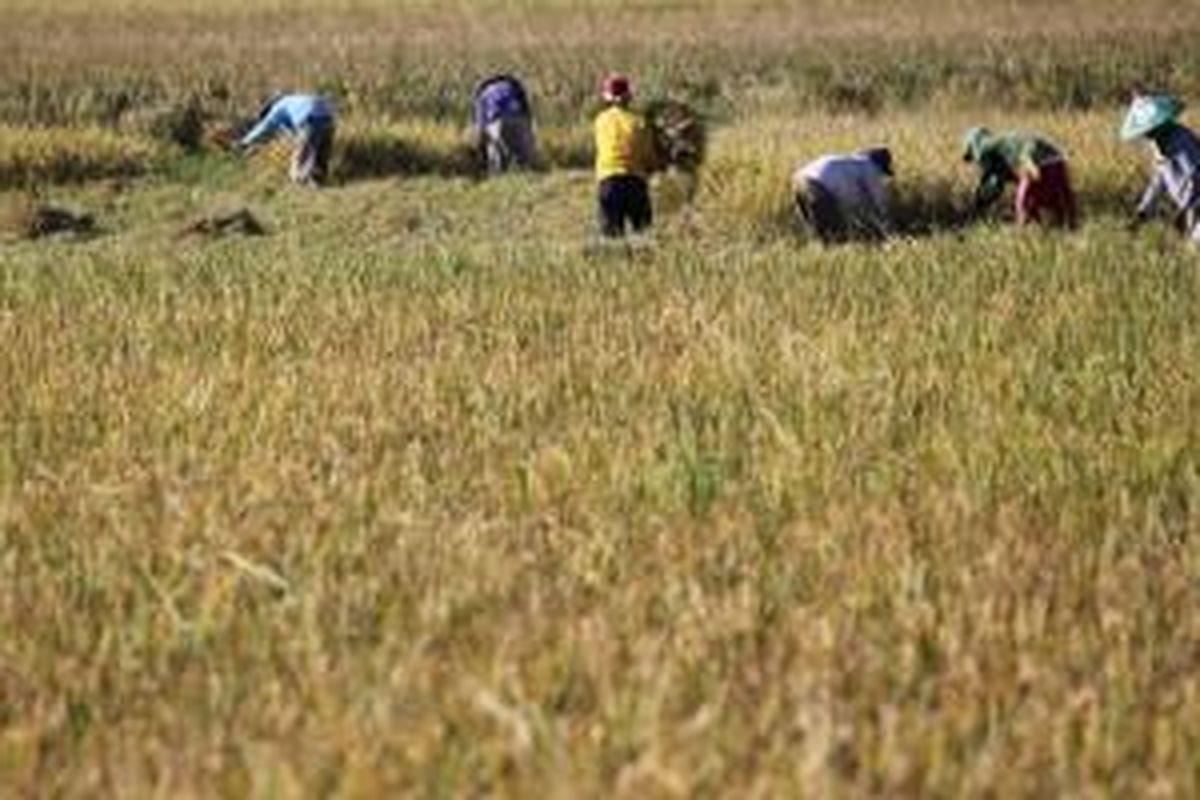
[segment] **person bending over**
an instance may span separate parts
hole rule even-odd
[[[850,155],[828,155],[802,166],[793,176],[794,197],[800,215],[821,241],[826,244],[854,240],[882,240],[892,232],[890,205],[885,180],[893,175],[892,156],[887,148],[874,148]]]
[[[264,105],[253,127],[237,143],[238,150],[245,150],[269,140],[281,131],[291,135],[295,143],[290,173],[292,181],[298,184],[316,187],[327,182],[335,132],[335,114],[331,103],[323,97],[305,94],[273,95]]]
[[[995,134],[985,128],[979,127],[969,130],[964,139],[963,161],[976,164],[980,171],[980,178],[971,209],[973,215],[983,213],[1002,195],[1007,184],[1016,182],[1015,211],[1017,224],[1043,223],[1050,226],[1075,228],[1078,223],[1077,205],[1065,157],[1058,148],[1040,136],[1014,132]]]
[[[1132,102],[1122,129],[1122,138],[1128,142],[1143,138],[1152,144],[1155,164],[1152,178],[1141,199],[1130,227],[1137,228],[1151,217],[1164,193],[1170,197],[1177,209],[1176,222],[1194,247],[1200,248],[1200,141],[1191,130],[1176,122],[1184,107],[1182,101],[1167,95],[1138,95]]]
[[[473,107],[474,123],[488,174],[499,174],[514,167],[529,168],[533,166],[536,158],[536,143],[532,122],[532,108],[527,92],[519,80],[512,75],[503,74],[491,77],[480,84],[475,93]]]

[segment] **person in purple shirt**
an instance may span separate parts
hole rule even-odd
[[[481,151],[489,174],[498,174],[513,167],[528,168],[533,166],[536,156],[536,144],[532,123],[532,109],[527,92],[519,80],[512,75],[500,74],[483,81],[475,91],[473,106],[473,121]]]
[[[263,107],[255,124],[237,143],[238,149],[245,150],[270,139],[280,131],[290,134],[296,142],[290,173],[294,183],[310,186],[320,186],[327,181],[335,131],[335,111],[327,99],[313,94],[273,95]]]

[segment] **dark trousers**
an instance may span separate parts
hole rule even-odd
[[[531,119],[527,116],[510,115],[501,117],[483,127],[481,133],[488,174],[498,174],[514,167],[528,168],[534,166],[536,148]]]
[[[810,178],[806,178],[803,185],[794,197],[799,214],[821,241],[826,244],[841,242],[849,238],[850,229],[840,204],[836,197],[820,183]]]
[[[643,178],[631,175],[620,175],[601,180],[598,189],[599,212],[601,232],[604,236],[615,238],[625,235],[627,223],[636,233],[649,228],[652,223],[652,208],[647,181]]]
[[[1078,223],[1077,202],[1065,160],[1039,165],[1039,174],[1037,178],[1025,177],[1019,181],[1016,196],[1016,213],[1018,224],[1037,222],[1059,227],[1076,228]]]
[[[294,182],[307,185],[323,185],[327,180],[334,139],[335,127],[332,121],[317,120],[303,127],[298,133],[291,171],[291,177]]]

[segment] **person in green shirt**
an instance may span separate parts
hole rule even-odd
[[[964,139],[963,159],[980,169],[980,180],[974,196],[971,210],[973,214],[982,213],[998,200],[1008,183],[1016,183],[1015,210],[1017,223],[1023,225],[1036,222],[1053,226],[1075,228],[1078,223],[1077,203],[1065,158],[1059,149],[1043,138],[1032,134],[1010,132],[995,134],[985,128],[977,127],[968,131]]]

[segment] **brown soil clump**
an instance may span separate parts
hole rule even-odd
[[[86,213],[80,213],[42,203],[32,196],[19,196],[8,203],[0,212],[0,232],[12,238],[35,240],[50,237],[84,238],[93,235],[97,232],[94,216]]]
[[[268,234],[265,226],[247,209],[243,208],[229,213],[204,217],[191,223],[182,230],[181,236],[194,236],[212,239],[222,238],[230,235],[253,236],[262,236]]]

